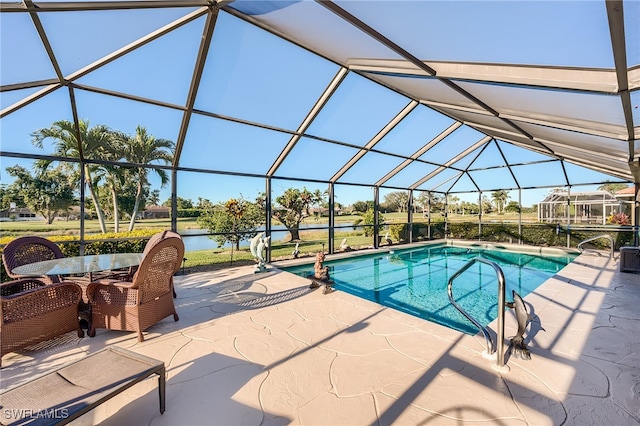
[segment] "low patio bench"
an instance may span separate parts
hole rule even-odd
[[[109,347],[39,376],[28,382],[9,389],[0,394],[0,425],[61,425],[66,424],[95,408],[104,402],[153,374],[158,374],[159,399],[161,415],[165,410],[165,367],[163,362],[116,346]]]

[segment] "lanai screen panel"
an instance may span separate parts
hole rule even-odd
[[[473,191],[473,172],[491,177],[491,166],[513,172],[521,188],[578,184],[597,179],[639,182],[640,86],[640,7],[637,1],[519,2],[379,1],[289,1],[171,2],[146,1],[113,3],[71,2],[1,3],[0,127],[3,157],[58,155],[50,141],[41,150],[31,145],[31,133],[60,119],[75,123],[85,120],[131,134],[141,125],[156,137],[175,141],[177,149],[172,167],[217,172],[440,190],[457,186]],[[494,164],[485,156],[474,160],[486,135],[489,146],[503,145],[520,149],[516,159],[507,154]],[[302,167],[309,158],[324,154],[331,160],[327,167],[313,170]],[[597,170],[587,177],[561,169],[564,161]],[[551,159],[555,172],[537,184],[527,177],[543,175]],[[478,190],[496,188],[491,178],[482,178]],[[478,133],[476,138],[456,139],[462,131]],[[433,164],[423,168],[416,158]],[[84,158],[103,160],[88,153]],[[434,166],[445,166],[438,174]]]
[[[203,73],[194,107],[198,110],[291,131],[295,131],[337,71],[337,66],[308,51],[225,13],[221,13],[218,18]]]
[[[613,63],[609,39],[609,28],[603,2],[502,2],[482,1],[478,2],[436,1],[336,1],[338,5],[417,57],[426,61],[433,60],[596,67],[611,67]]]
[[[437,137],[442,131],[452,125],[454,121],[448,117],[438,113],[427,107],[420,105],[414,109],[397,125],[375,145],[375,149],[383,152],[411,156]]]
[[[32,144],[32,133],[38,129],[50,127],[53,122],[63,120],[73,123],[73,114],[67,91],[63,89],[56,89],[49,94],[17,110],[13,113],[2,118],[0,125],[0,134],[1,138],[0,149],[4,151],[28,154],[45,154],[57,156],[64,155],[56,152],[54,141],[48,139],[44,141],[41,149]],[[3,167],[7,163],[3,160]],[[4,94],[0,98],[4,98]]]

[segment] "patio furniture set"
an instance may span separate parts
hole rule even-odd
[[[173,276],[179,269],[184,256],[184,244],[179,234],[169,231],[164,231],[152,236],[142,254],[83,256],[66,258],[56,244],[44,238],[33,236],[17,238],[5,246],[2,255],[3,263],[11,281],[0,284],[0,356],[35,344],[75,330],[80,338],[85,336],[79,318],[85,318],[88,336],[94,337],[97,328],[137,332],[139,341],[145,340],[142,332],[157,322],[171,315],[177,322],[179,318],[173,300],[175,293],[173,286]],[[74,275],[85,273],[84,277]],[[120,268],[117,272],[109,271]]]

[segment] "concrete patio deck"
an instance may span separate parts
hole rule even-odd
[[[270,272],[254,274],[252,266],[176,277],[178,322],[169,317],[145,332],[145,341],[138,344],[135,333],[99,330],[95,338],[78,339],[73,332],[35,348],[4,356],[0,389],[10,387],[56,366],[114,344],[164,361],[167,368],[167,406],[163,416],[158,411],[157,381],[151,378],[129,389],[72,423],[78,425],[401,425],[435,424],[550,425],[575,424],[621,425],[640,424],[640,275],[618,272],[618,260],[584,254],[524,299],[536,318],[525,335],[533,358],[528,361],[507,357],[508,373],[494,370],[495,360],[482,355],[486,344],[481,334],[471,336],[383,307],[339,291],[323,296],[321,289],[309,290],[309,281],[272,267]],[[511,309],[506,318],[506,337],[512,336],[517,326]]]

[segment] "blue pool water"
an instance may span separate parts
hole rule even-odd
[[[422,248],[379,252],[375,254],[324,262],[329,268],[330,278],[336,283],[334,288],[395,309],[472,335],[479,331],[449,302],[447,291],[448,280],[472,258],[480,256],[500,265],[505,277],[507,302],[512,300],[512,289],[524,297],[572,261],[578,255],[565,252],[556,256],[530,254],[499,249],[447,246],[442,245]],[[497,319],[497,304],[498,284],[496,272],[491,266],[477,261],[453,282],[453,294],[459,305],[485,326]],[[287,271],[303,277],[313,274],[313,264],[281,268]]]

